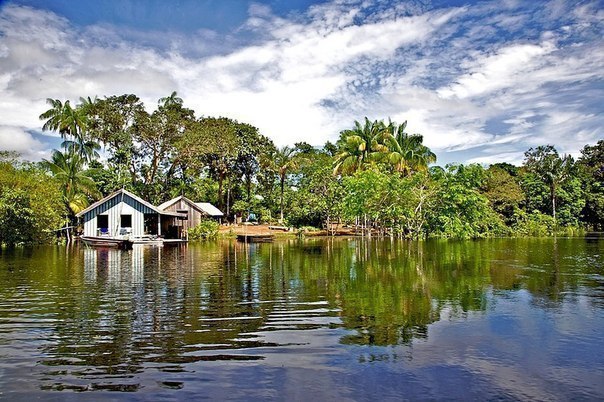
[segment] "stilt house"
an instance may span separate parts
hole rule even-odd
[[[186,219],[188,215],[175,212],[162,210],[126,190],[122,189],[115,192],[91,205],[76,215],[83,220],[84,228],[84,236],[109,236],[114,237],[122,235],[131,235],[137,237],[148,235],[158,236],[175,239],[182,237],[182,221]]]

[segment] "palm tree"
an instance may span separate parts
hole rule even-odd
[[[183,99],[177,96],[177,92],[173,91],[169,96],[160,98],[158,101],[158,105],[162,106],[166,108],[174,106],[182,106],[183,104]]]
[[[525,152],[525,165],[528,170],[540,178],[550,188],[550,199],[552,207],[552,214],[555,225],[556,223],[556,194],[557,190],[571,175],[574,164],[573,156],[567,155],[560,157],[555,147],[551,145],[539,146],[535,149],[531,148]]]
[[[68,153],[76,152],[88,162],[97,157],[100,146],[90,139],[86,134],[88,122],[88,113],[96,102],[96,98],[92,99],[89,97],[86,99],[80,97],[81,103],[73,109],[69,100],[64,103],[57,99],[47,99],[47,103],[53,107],[40,115],[39,118],[46,121],[43,126],[43,130],[51,130],[58,131],[61,136],[65,141],[61,144]]]
[[[101,148],[100,144],[92,140],[88,139],[81,142],[70,140],[66,140],[62,142],[61,146],[69,153],[75,153],[82,157],[88,163],[99,158],[100,156],[99,152],[98,152]]]
[[[350,130],[345,130],[341,132],[338,144],[341,151],[335,156],[334,167],[334,174],[351,173],[357,171],[362,170],[365,164],[370,161],[374,153],[384,151],[384,147],[382,143],[386,128],[382,121],[370,121],[366,116],[364,125],[355,120],[355,127]]]
[[[419,134],[409,134],[405,132],[407,121],[399,125],[390,121],[387,127],[386,134],[383,139],[384,144],[386,147],[385,153],[387,160],[397,172],[407,175],[417,171],[426,170],[429,164],[436,162],[436,155],[427,147],[423,143],[423,136]]]
[[[51,160],[43,160],[42,164],[52,173],[55,179],[59,182],[63,192],[64,199],[70,210],[75,214],[85,209],[88,205],[88,196],[96,197],[100,195],[93,179],[89,177],[83,169],[85,162],[85,158],[74,152],[63,152],[55,150],[52,155]]]
[[[66,138],[73,137],[76,141],[82,138],[86,128],[87,119],[85,109],[79,107],[73,108],[68,100],[63,103],[60,100],[48,98],[47,101],[52,107],[48,110],[39,116],[40,120],[46,120],[43,126],[43,131],[50,130],[58,131],[62,138]]]
[[[273,161],[274,166],[276,169],[279,176],[280,182],[280,222],[283,222],[284,218],[284,194],[285,182],[288,172],[296,168],[298,164],[297,155],[295,149],[285,146],[283,148],[277,149]]]

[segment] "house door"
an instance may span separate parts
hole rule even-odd
[[[148,235],[157,235],[158,233],[158,214],[144,214],[144,233]]]

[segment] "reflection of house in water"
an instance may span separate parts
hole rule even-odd
[[[134,244],[131,250],[124,250],[109,248],[86,248],[83,250],[84,254],[84,275],[85,281],[93,283],[99,280],[105,280],[110,283],[114,283],[143,284],[145,275],[145,268],[155,270],[161,267],[162,253],[163,247],[151,247],[140,244]]]
[[[120,282],[121,278],[122,251],[118,249],[104,248],[84,248],[84,264],[85,280],[93,282],[101,278],[105,278],[110,282],[116,283]]]

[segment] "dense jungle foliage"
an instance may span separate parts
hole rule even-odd
[[[120,188],[126,188],[156,205],[181,194],[196,201],[211,202],[223,211],[229,220],[253,218],[261,222],[278,222],[296,227],[337,227],[354,224],[366,233],[415,238],[433,237],[456,238],[520,235],[549,235],[586,230],[604,230],[604,140],[585,146],[577,160],[568,155],[560,155],[551,144],[527,149],[522,167],[500,162],[489,166],[453,164],[442,167],[436,165],[436,155],[424,145],[422,135],[406,133],[406,123],[364,120],[341,132],[337,142],[315,147],[303,142],[280,148],[253,126],[223,117],[199,117],[174,93],[159,100],[157,109],[150,114],[136,95],[109,96],[102,99],[81,98],[75,107],[68,101],[48,99],[49,109],[40,116],[44,129],[58,132],[64,141],[60,150],[54,150],[51,158],[38,163],[20,163],[17,155],[3,151],[0,161],[0,242],[7,245],[46,241],[59,228],[76,225],[75,215],[94,201]]]

